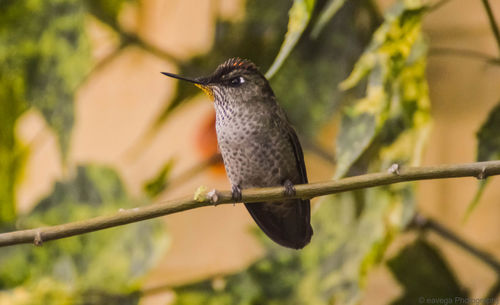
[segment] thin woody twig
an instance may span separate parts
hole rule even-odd
[[[490,25],[490,26],[495,37],[496,42],[498,47],[498,51],[500,52],[500,31],[495,19],[495,16],[493,15],[493,11],[488,1],[489,0],[482,0],[483,5],[486,11]]]
[[[459,237],[454,233],[450,230],[437,222],[431,219],[425,217],[419,214],[418,213],[415,217],[413,222],[416,227],[434,232],[435,233],[445,239],[453,243],[466,251],[476,257],[483,262],[493,269],[500,276],[500,263],[490,254],[474,246],[468,242]]]
[[[128,33],[119,29],[117,29],[118,32],[125,44],[129,45],[130,44],[136,45],[141,48],[162,59],[171,62],[176,63],[182,61],[173,55],[151,43],[145,40],[139,36],[133,33]]]
[[[451,1],[452,0],[441,0],[439,1],[438,1],[431,5],[430,6],[428,10],[431,12],[436,10],[443,6],[444,5]]]
[[[485,53],[473,50],[465,49],[461,49],[445,47],[430,47],[430,55],[442,55],[449,56],[451,55],[465,57],[469,58],[483,61],[490,64],[500,65],[500,58],[497,58]]]
[[[0,234],[0,246],[5,246],[26,243],[35,243],[40,245],[44,242],[86,233],[140,221],[201,207],[232,203],[237,203],[232,198],[231,191],[223,191],[217,192],[217,202],[213,202],[213,197],[207,196],[208,190],[197,192],[195,198],[184,198],[173,200],[158,204],[133,209],[123,210],[113,215],[105,216],[48,227],[17,231]],[[366,188],[410,181],[434,179],[465,177],[487,177],[500,174],[500,161],[482,162],[424,167],[399,168],[398,174],[384,172],[363,175],[341,179],[295,186],[296,191],[295,195],[286,198],[309,198]],[[272,188],[246,189],[242,191],[242,201],[249,203],[265,201],[275,201],[285,198],[283,187],[270,187]]]
[[[497,274],[497,278],[493,285],[489,289],[486,295],[483,299],[486,300],[492,300],[497,298],[500,293],[500,263],[493,255],[478,248],[457,235],[447,228],[435,221],[417,213],[414,218],[412,224],[416,228],[430,231],[451,242],[473,256],[494,270]]]

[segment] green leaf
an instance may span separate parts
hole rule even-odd
[[[428,89],[425,77],[426,45],[421,33],[421,19],[426,7],[419,1],[404,1],[400,0],[387,12],[384,22],[374,34],[371,42],[355,66],[349,77],[339,85],[344,90],[364,86],[366,80],[366,96],[351,105],[345,107],[341,123],[341,130],[337,140],[337,165],[336,178],[344,176],[350,172],[367,172],[370,157],[376,155],[384,148],[393,159],[388,162],[417,162],[428,130],[430,122]],[[393,150],[389,153],[387,146]],[[389,165],[382,161],[383,166]],[[402,151],[411,152],[406,154]]]
[[[330,21],[333,17],[344,4],[346,0],[330,0],[326,7],[321,11],[320,15],[311,32],[311,36],[314,38],[317,38],[322,30],[324,28],[328,21]]]
[[[500,160],[500,135],[498,131],[500,130],[500,102],[491,111],[487,119],[483,124],[477,133],[476,136],[478,140],[478,144],[476,160],[479,161]],[[485,189],[488,180],[481,180],[479,183],[478,189],[473,199],[469,205],[464,216],[464,221],[466,221],[478,204]]]
[[[169,177],[172,169],[174,165],[174,159],[171,159],[165,163],[163,167],[158,173],[155,177],[150,180],[146,181],[143,188],[146,193],[150,198],[154,198],[167,188],[169,181]]]
[[[163,252],[167,241],[164,229],[160,220],[153,220],[105,230],[45,243],[41,248],[30,245],[15,246],[6,248],[0,252],[0,291],[0,299],[11,297],[9,304],[18,304],[12,291],[22,291],[34,300],[46,300],[40,304],[58,304],[59,300],[67,300],[63,304],[79,304],[81,300],[107,299],[106,304],[121,304],[138,299],[136,292],[140,286],[142,277],[152,267]],[[30,214],[17,220],[15,229],[25,229],[52,225],[114,213],[121,208],[130,208],[137,205],[126,192],[122,183],[114,171],[104,168],[89,166],[78,168],[73,180],[57,183],[51,195],[41,201]]]
[[[467,207],[466,211],[464,214],[462,221],[464,223],[467,221],[474,210],[477,207],[484,192],[485,191],[488,180],[481,180],[480,182],[479,180],[478,188],[473,198]]]
[[[500,135],[498,131],[500,128],[500,102],[491,111],[487,119],[483,124],[477,133],[478,145],[476,161],[500,160]]]
[[[309,21],[315,5],[315,0],[295,0],[289,12],[289,16],[288,29],[284,41],[276,58],[271,66],[265,74],[266,78],[271,79],[281,66],[295,46],[301,36]]]
[[[389,260],[387,264],[395,277],[402,285],[404,289],[403,295],[391,303],[393,305],[416,304],[424,304],[431,303],[432,300],[440,300],[443,302],[449,299],[448,304],[457,304],[456,298],[468,299],[468,295],[465,289],[461,286],[456,277],[438,249],[421,239],[417,239],[416,241],[406,247],[397,255]]]
[[[500,136],[498,132],[500,129],[500,102],[491,111],[487,119],[483,124],[477,133],[478,145],[476,161],[480,161],[496,160],[500,159]]]

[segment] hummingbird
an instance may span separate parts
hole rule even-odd
[[[267,79],[251,61],[238,58],[232,58],[219,65],[210,76],[195,78],[189,78],[166,72],[161,73],[167,76],[192,83],[204,91],[213,101],[216,114],[216,128],[217,140],[226,172],[231,184],[232,197],[239,202],[242,198],[241,190],[248,188],[283,186],[285,196],[295,196],[295,184],[304,184],[308,182],[303,153],[298,137],[285,112],[280,106]],[[244,203],[246,208],[262,231],[272,240],[282,246],[295,249],[301,249],[309,243],[313,232],[310,222],[310,200],[290,198],[275,202]]]

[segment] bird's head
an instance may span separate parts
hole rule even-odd
[[[217,103],[248,102],[254,102],[262,100],[262,97],[273,96],[273,93],[266,79],[258,69],[257,66],[250,61],[237,58],[232,58],[218,66],[216,70],[210,75],[206,77],[194,78],[189,78],[166,72],[162,72],[163,75],[190,82],[200,88]]]

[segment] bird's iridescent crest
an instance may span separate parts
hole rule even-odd
[[[219,75],[219,76],[227,74],[235,70],[239,70],[254,71],[258,72],[259,71],[257,66],[252,62],[244,59],[238,58],[231,58],[226,61],[217,67],[217,68],[214,73],[214,75]]]

